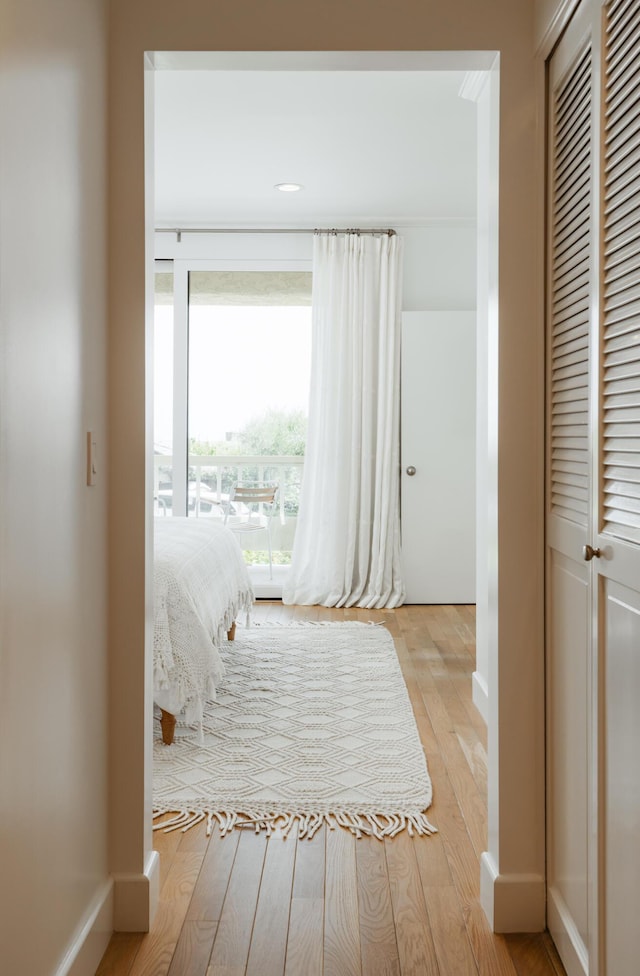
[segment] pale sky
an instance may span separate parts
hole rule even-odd
[[[227,431],[237,432],[250,420],[269,408],[308,410],[311,345],[311,307],[270,307],[202,306],[192,305],[190,309],[189,342],[189,436],[202,440],[223,440]],[[172,434],[172,307],[159,305],[155,310],[154,437],[156,444],[170,446]]]

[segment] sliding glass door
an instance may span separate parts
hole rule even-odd
[[[294,538],[305,449],[311,350],[311,272],[290,269],[218,268],[195,261],[173,263],[172,320],[173,343],[169,343],[165,298],[156,298],[156,486],[156,514],[223,519],[232,486],[238,482],[275,481],[280,487],[278,516],[272,521],[273,560],[276,567],[289,563]],[[244,542],[245,556],[256,579],[268,561],[265,540],[251,533]],[[168,281],[157,281],[157,293],[168,295]]]

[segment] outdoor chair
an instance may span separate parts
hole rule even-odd
[[[231,487],[225,510],[224,524],[236,534],[240,540],[243,534],[266,531],[269,560],[269,579],[273,579],[273,571],[271,529],[271,522],[277,510],[278,486],[276,482],[238,482]]]

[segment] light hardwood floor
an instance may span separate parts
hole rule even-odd
[[[206,837],[203,828],[154,836],[161,859],[161,893],[158,913],[150,934],[114,934],[96,976],[518,976],[563,976],[564,971],[549,935],[493,936],[479,903],[479,856],[486,846],[486,728],[471,700],[471,677],[474,667],[474,607],[461,606],[406,606],[394,611],[337,610],[283,607],[279,602],[258,602],[253,619],[277,622],[305,619],[383,621],[393,635],[429,765],[434,795],[430,816],[439,833],[427,838],[410,838],[406,833],[391,840],[356,839],[345,831],[320,831],[310,842],[239,831],[225,838]]]

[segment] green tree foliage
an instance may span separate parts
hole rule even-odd
[[[209,442],[189,438],[189,454],[203,456],[304,456],[306,443],[307,419],[303,411],[286,411],[271,408],[248,422],[231,441]],[[242,466],[242,480],[255,481],[261,478],[268,480],[280,480],[284,487],[284,507],[286,515],[297,515],[300,491],[300,470],[296,466],[272,469],[263,466]],[[229,492],[231,485],[237,478],[237,470],[232,466],[221,469],[220,490],[224,493]],[[202,471],[202,484],[216,492],[218,485],[215,474],[204,467]],[[195,468],[190,468],[189,479],[195,480]]]
[[[188,443],[188,450],[190,454],[199,455],[207,455],[225,454],[222,444],[217,442],[201,441],[191,437]]]
[[[198,440],[194,438],[189,438],[189,454],[206,456],[264,455],[304,456],[307,430],[307,418],[303,411],[288,411],[271,408],[259,416],[252,418],[237,434],[233,441],[223,441],[215,442]]]
[[[305,452],[307,425],[307,418],[303,411],[285,411],[271,408],[259,417],[252,418],[238,434],[238,444],[241,454],[303,456]]]

